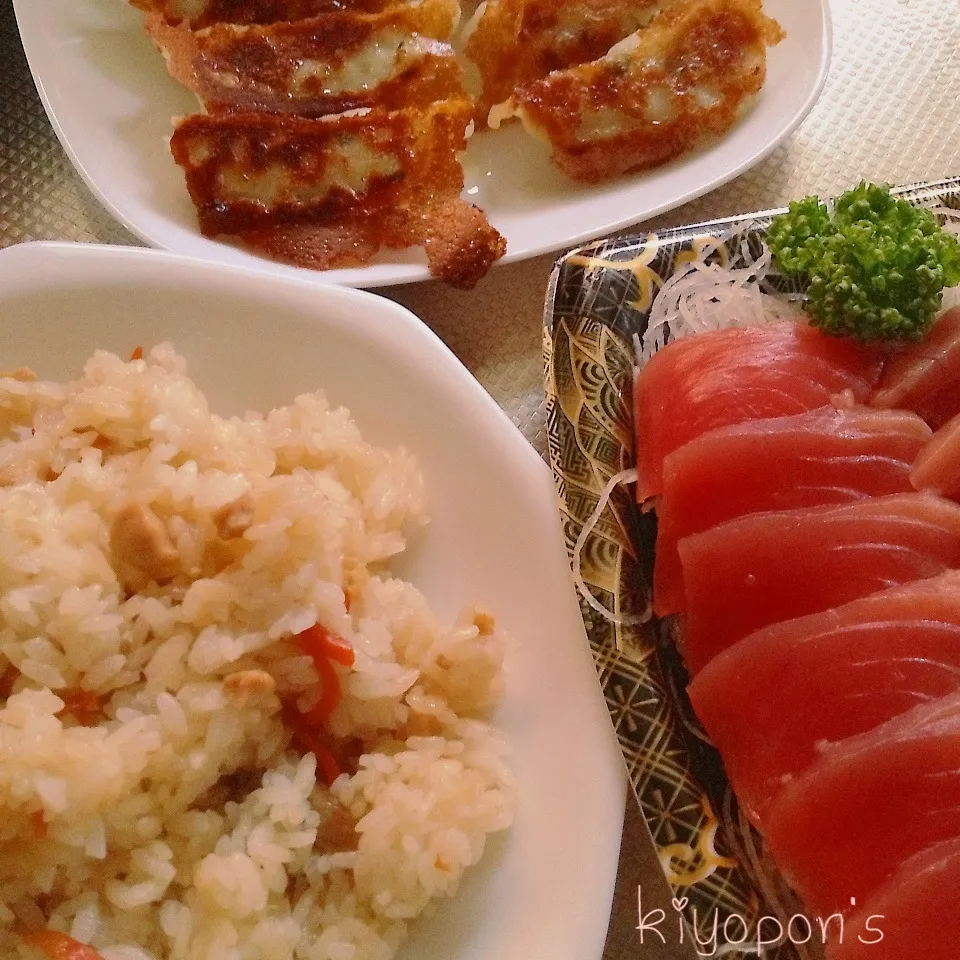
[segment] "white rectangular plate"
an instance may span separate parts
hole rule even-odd
[[[368,267],[315,272],[276,264],[201,235],[182,175],[167,149],[173,117],[198,111],[197,99],[168,76],[160,55],[142,31],[142,14],[121,0],[13,0],[19,28],[33,76],[51,122],[76,169],[106,209],[135,235],[153,247],[225,263],[260,266],[276,273],[311,277],[320,282],[369,287],[429,279],[426,263],[419,250],[386,253]],[[574,184],[550,164],[546,148],[516,125],[474,138],[464,158],[467,199],[481,207],[509,244],[504,262],[516,261],[595,238],[679,206],[734,178],[765,157],[794,130],[816,102],[826,76],[832,46],[828,0],[766,0],[765,10],[785,28],[786,40],[769,51],[767,84],[746,116],[725,137],[668,165],[592,187]]]

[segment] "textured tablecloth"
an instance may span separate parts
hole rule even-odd
[[[795,134],[764,161],[729,185],[644,225],[646,229],[778,206],[807,193],[835,194],[862,177],[899,184],[960,174],[960,129],[956,118],[960,94],[960,0],[832,0],[835,37],[833,64],[821,100]],[[442,337],[539,450],[544,451],[541,315],[544,289],[554,256],[546,256],[496,269],[473,294],[464,294],[432,282],[378,291],[410,307]],[[133,243],[137,242],[105,214],[70,167],[44,115],[20,47],[10,0],[0,0],[0,246],[33,239],[62,239],[91,242]],[[636,931],[637,881],[654,868],[635,809],[631,803],[624,832],[624,850],[605,960],[640,957],[658,960],[672,956],[671,949],[640,944]]]

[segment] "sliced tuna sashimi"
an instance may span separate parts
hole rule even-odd
[[[799,773],[817,759],[822,741],[838,741],[864,732],[919,705],[960,690],[960,571],[949,571],[938,577],[894,587],[824,612],[776,624],[752,634],[718,655],[697,675],[688,690],[694,709],[720,753],[742,807],[761,828],[766,809],[783,785],[784,778]]]
[[[754,514],[732,520],[681,540],[678,545],[683,570],[686,606],[681,632],[682,652],[690,672],[694,675],[719,653],[761,627],[835,607],[893,585],[931,577],[960,564],[960,505],[929,494],[913,493],[870,498],[843,505]]]
[[[845,410],[829,406],[792,416],[749,421],[711,430],[669,454],[663,464],[664,489],[657,506],[658,533],[654,577],[654,611],[661,616],[677,612],[683,608],[682,570],[676,544],[682,538],[748,513],[844,503],[859,498],[911,491],[910,466],[931,435],[930,429],[917,415],[899,411],[880,411],[859,405]]]
[[[662,492],[662,463],[667,454],[710,429],[752,419],[790,415],[829,404],[834,395],[849,390],[857,402],[864,402],[880,375],[881,356],[876,348],[822,334],[810,327],[788,321],[747,328],[734,328],[692,336],[671,343],[657,352],[634,378],[634,403],[639,475],[636,494],[641,502]]]
[[[906,859],[933,844],[960,835],[960,693],[917,707],[869,732],[827,747],[819,760],[787,784],[768,810],[765,830],[768,849],[809,910],[822,916],[851,912],[851,898],[861,907]]]
[[[910,957],[925,960],[955,960],[960,954],[960,910],[957,905],[957,890],[960,885],[960,839],[953,839],[927,848],[905,862],[895,873],[844,926],[843,943],[838,942],[839,936],[834,927],[835,938],[827,950],[828,960],[905,960]]]
[[[917,490],[928,490],[960,502],[960,413],[943,426],[939,428],[916,458],[911,475],[911,483]]]
[[[871,401],[873,406],[886,408],[900,407],[915,411],[936,430],[960,412],[960,308],[953,308],[942,315],[923,340],[900,349],[887,361],[879,386]]]

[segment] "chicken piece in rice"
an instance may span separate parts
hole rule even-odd
[[[131,362],[97,351],[77,381],[63,385],[13,376],[0,376],[0,526],[0,954],[22,960],[67,956],[83,960],[385,960],[394,953],[410,922],[435,898],[454,894],[464,869],[480,860],[487,835],[510,825],[514,795],[503,736],[484,720],[500,693],[504,643],[491,617],[469,610],[452,624],[440,624],[415,586],[389,575],[388,561],[405,548],[405,530],[425,522],[423,481],[410,454],[368,446],[345,410],[330,407],[322,393],[300,396],[285,408],[228,420],[212,413],[172,347],[164,345]]]

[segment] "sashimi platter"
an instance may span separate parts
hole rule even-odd
[[[960,955],[960,643],[960,185],[947,182],[898,190],[863,182],[831,201],[809,196],[783,210],[645,236],[604,241],[568,254],[554,270],[546,315],[548,429],[568,548],[599,673],[632,780],[673,896],[673,936],[698,954],[853,960],[953,960]]]

